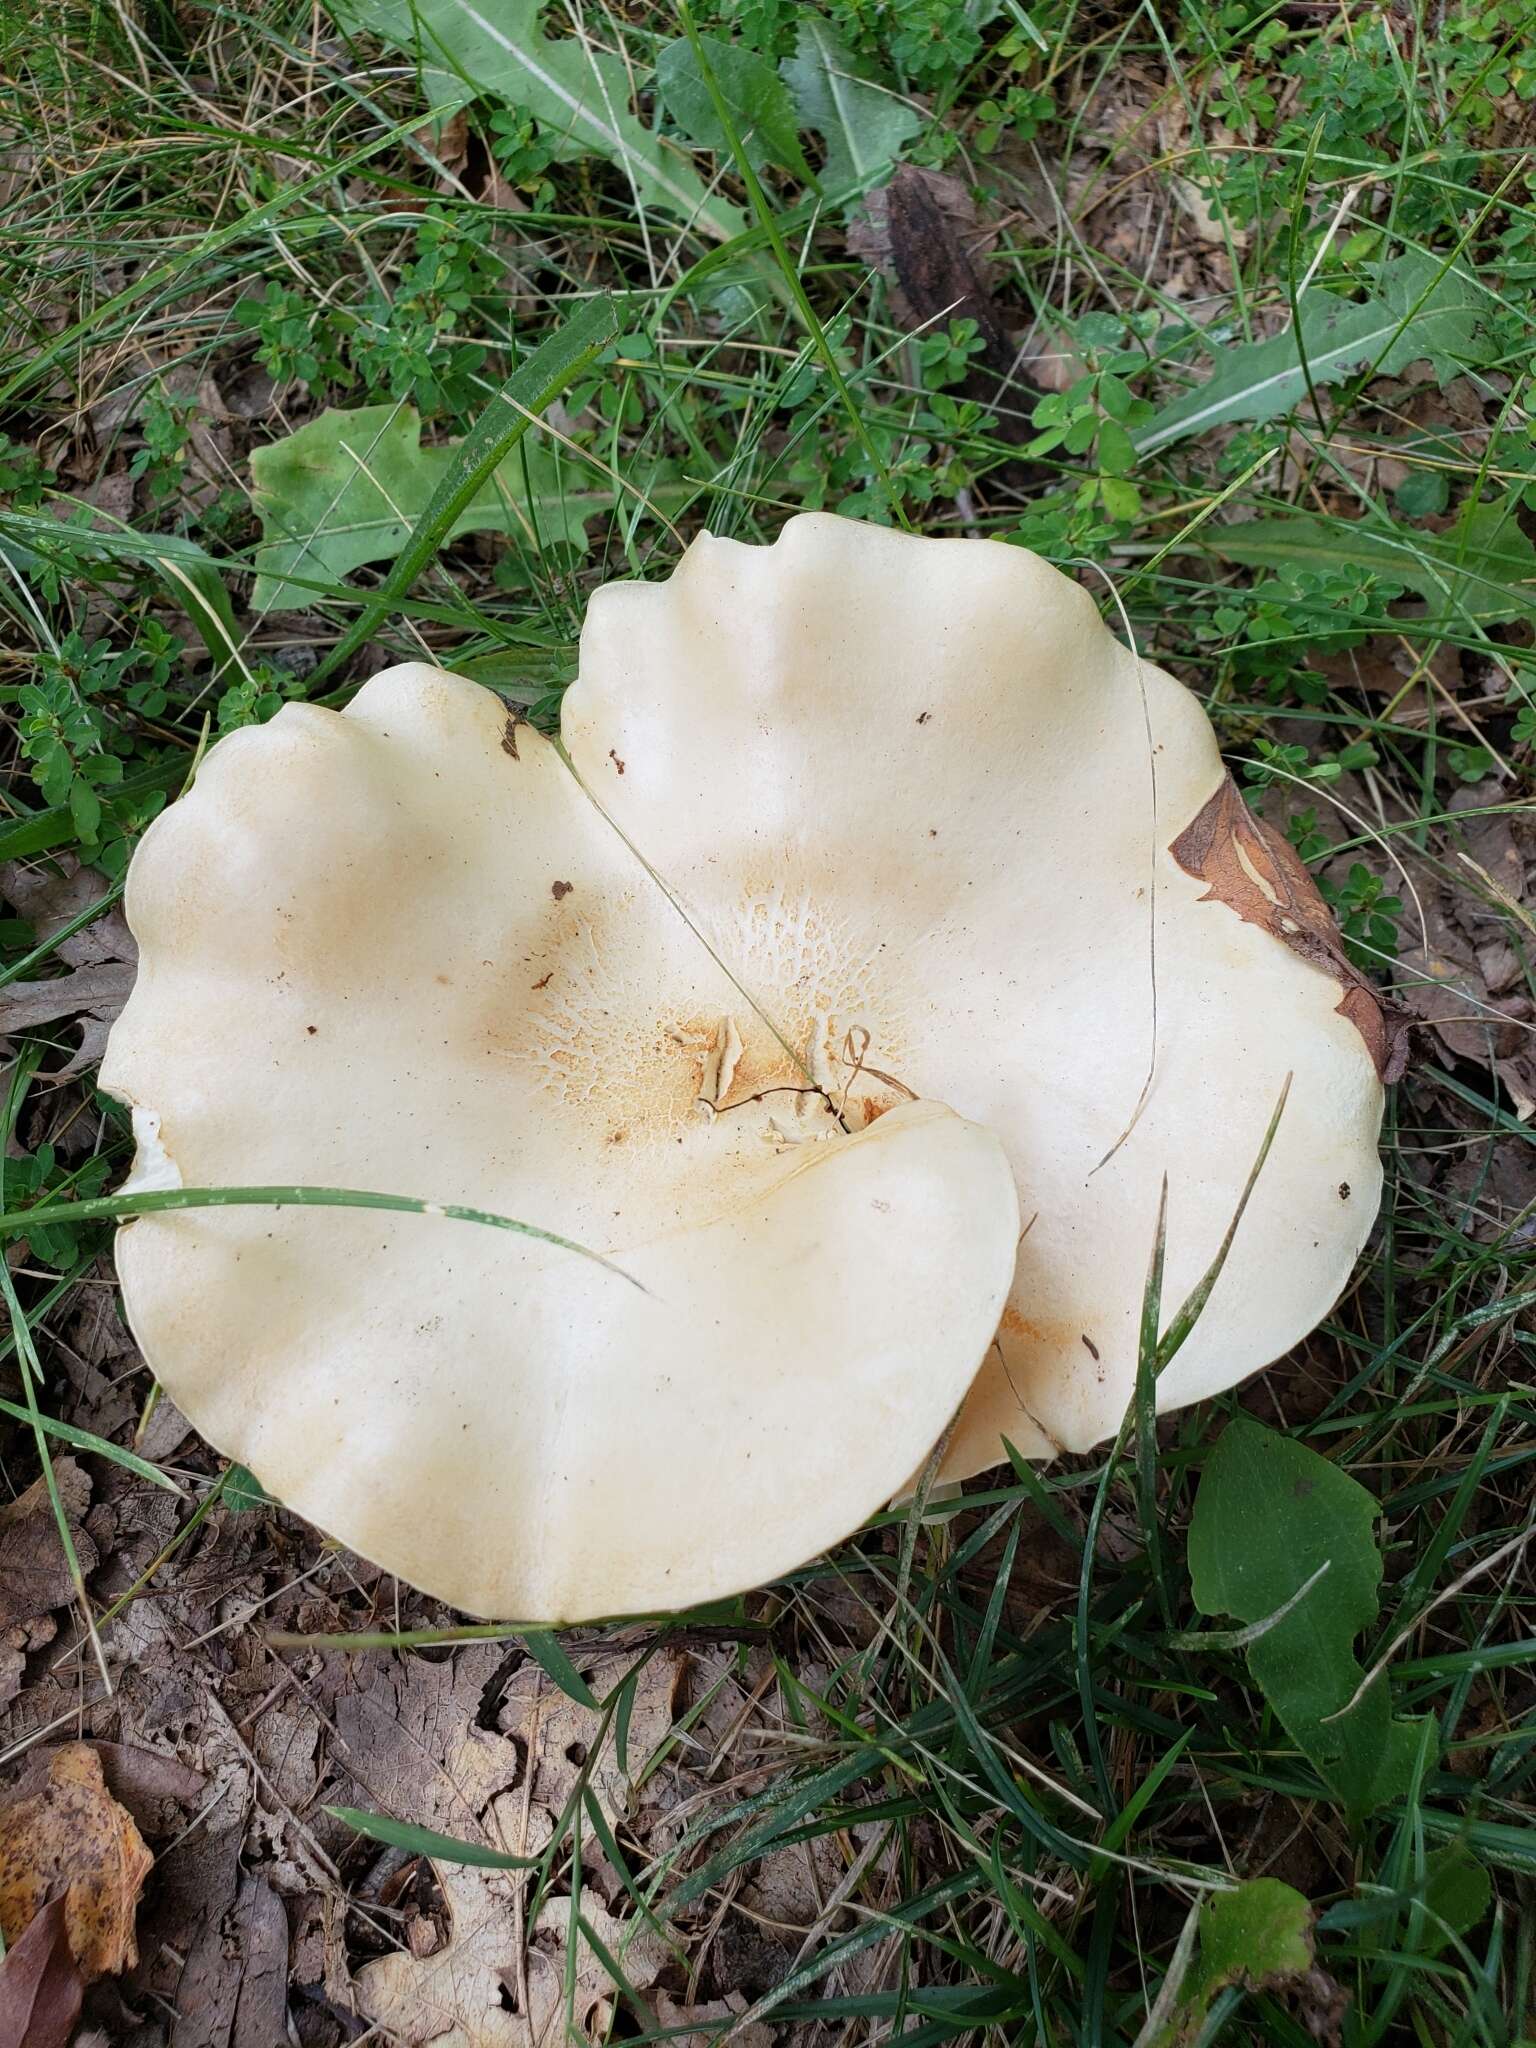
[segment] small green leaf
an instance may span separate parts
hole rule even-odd
[[[385,404],[349,410],[328,410],[292,434],[252,451],[253,503],[262,520],[263,539],[256,556],[255,610],[301,609],[361,564],[397,558],[449,469],[458,444],[422,448],[420,418],[413,408]],[[499,531],[517,536],[526,551],[537,553],[554,541],[585,552],[585,521],[612,502],[612,489],[577,488],[569,467],[535,437],[522,443],[476,493],[444,535],[444,542],[468,531]]]
[[[1426,1860],[1425,1879],[1420,1897],[1423,1911],[1418,1945],[1422,1953],[1435,1954],[1476,1927],[1487,1914],[1492,1900],[1492,1885],[1487,1871],[1463,1844],[1451,1843],[1432,1853]]]
[[[1117,421],[1124,421],[1137,401],[1123,380],[1111,373],[1106,373],[1099,378],[1098,395],[1100,405],[1105,414]]]
[[[1395,490],[1394,499],[1397,509],[1410,519],[1443,513],[1449,501],[1449,479],[1446,471],[1435,469],[1419,469],[1411,472]]]
[[[499,1870],[536,1868],[540,1859],[498,1851],[484,1845],[466,1842],[418,1825],[348,1807],[327,1805],[323,1811],[366,1837],[409,1852],[443,1862]]]
[[[1405,1789],[1423,1723],[1392,1719],[1386,1679],[1380,1676],[1345,1713],[1364,1675],[1354,1653],[1355,1638],[1377,1618],[1382,1562],[1373,1533],[1379,1505],[1364,1488],[1315,1452],[1244,1417],[1229,1423],[1203,1470],[1189,1532],[1188,1553],[1194,1603],[1204,1615],[1229,1615],[1249,1624],[1280,1617],[1247,1645],[1248,1668],[1287,1731],[1356,1820]],[[1287,1612],[1280,1613],[1314,1576],[1317,1582]]]
[[[1141,496],[1136,486],[1123,478],[1106,475],[1100,480],[1100,494],[1106,513],[1115,520],[1128,522],[1136,520],[1141,511]]]
[[[822,184],[835,199],[845,203],[878,182],[898,159],[903,149],[923,125],[922,115],[901,94],[875,81],[868,67],[841,44],[823,18],[807,10],[800,19],[795,52],[779,66],[789,88],[802,126],[821,134],[826,149]]]
[[[90,843],[95,841],[102,814],[101,802],[88,782],[82,778],[74,780],[69,789],[68,802],[77,834],[84,841]]]
[[[274,1497],[267,1492],[249,1469],[237,1463],[227,1467],[222,1494],[223,1503],[234,1513],[244,1513],[277,1505]]]
[[[1111,476],[1122,476],[1134,467],[1136,459],[1135,447],[1126,429],[1114,418],[1106,418],[1099,423],[1097,446],[1100,469]]]
[[[1302,1895],[1278,1880],[1259,1877],[1205,1900],[1198,1916],[1198,1951],[1178,1991],[1167,2025],[1154,2036],[1155,2048],[1169,2048],[1197,2039],[1216,1995],[1231,1985],[1252,1989],[1278,1989],[1305,1977],[1313,1967],[1312,1907]]]
[[[522,1636],[528,1653],[541,1667],[556,1686],[578,1704],[592,1711],[599,1711],[599,1702],[554,1635],[546,1631],[528,1631]]]
[[[756,170],[772,162],[808,183],[815,183],[800,145],[793,107],[786,84],[768,61],[742,44],[701,35],[709,66],[729,111],[744,153]],[[681,37],[663,46],[656,59],[655,84],[670,115],[696,145],[728,156],[729,142],[687,37]]]

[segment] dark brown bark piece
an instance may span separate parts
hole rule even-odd
[[[886,185],[867,196],[864,215],[849,232],[849,248],[881,269],[893,285],[892,311],[909,330],[942,333],[953,320],[973,319],[984,346],[961,388],[961,394],[989,409],[997,408],[997,434],[1004,440],[1018,442],[1035,432],[1028,416],[1038,393],[1021,379],[1018,350],[965,236],[969,227],[973,245],[979,228],[968,192],[959,180],[912,165],[900,166]]]

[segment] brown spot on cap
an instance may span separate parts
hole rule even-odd
[[[535,991],[541,991],[548,986],[553,977],[553,970],[551,970],[532,986]]]
[[[551,893],[554,900],[559,901],[572,892],[574,885],[568,881],[556,880],[551,884]]]
[[[609,758],[613,763],[620,777],[625,773],[626,765],[625,761],[617,756],[616,750],[609,749]]]
[[[1408,1018],[1390,1006],[1350,961],[1337,927],[1306,866],[1288,840],[1249,810],[1229,775],[1168,850],[1185,872],[1209,884],[1204,901],[1217,900],[1335,979],[1344,991],[1337,1008],[1360,1032],[1383,1084],[1397,1081],[1407,1069],[1411,1050]]]
[[[1080,1340],[1091,1356],[1097,1362],[1100,1358],[1100,1351],[1086,1333],[1080,1333]]]

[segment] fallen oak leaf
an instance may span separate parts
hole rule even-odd
[[[0,1964],[0,2048],[66,2048],[81,2010],[84,1984],[70,1949],[64,1898],[54,1899],[37,1915]]]
[[[86,1012],[109,1022],[119,1013],[133,987],[137,972],[133,962],[101,962],[76,969],[68,975],[32,981],[14,981],[0,993],[0,1031],[11,1034]]]
[[[16,859],[0,862],[0,895],[13,904],[33,930],[38,944],[53,942],[53,954],[69,966],[78,968],[102,963],[137,962],[137,949],[121,906],[119,887],[100,871],[74,863],[71,856],[57,856],[39,864]],[[72,933],[67,928],[98,906],[100,911]]]
[[[0,1510],[0,1630],[9,1630],[68,1605],[74,1597],[74,1584],[44,1477],[39,1477],[15,1500]],[[91,1482],[85,1470],[72,1458],[55,1458],[53,1471],[83,1576],[97,1567],[98,1552],[83,1524],[91,1496]]]
[[[47,1077],[56,1082],[69,1079],[101,1059],[109,1026],[123,1007],[136,976],[137,948],[126,923],[115,885],[95,870],[65,861],[40,867],[14,859],[0,864],[0,894],[17,908],[34,931],[39,945],[50,945],[54,957],[75,972],[11,982],[0,991],[0,1035],[12,1035],[69,1018],[81,1018],[83,1039],[66,1066]],[[75,931],[70,926],[96,908],[100,911]]]
[[[665,1944],[646,1926],[618,1920],[590,1893],[583,1895],[578,1921],[568,1896],[547,1900],[534,1923],[527,1955],[527,2011],[518,2010],[517,1929],[511,1894],[527,1880],[434,1860],[432,1866],[451,1926],[446,1946],[424,1958],[402,1950],[366,1964],[353,1981],[358,2008],[366,2018],[408,2044],[438,2042],[441,2048],[539,2048],[562,2039],[568,1975],[574,2039],[602,2037],[607,2029],[591,2023],[621,1993],[587,1931],[617,1964],[636,1994],[650,1988],[669,1959]],[[511,1805],[506,1794],[496,1806]]]
[[[55,1751],[42,1792],[14,1800],[0,1815],[0,1928],[8,1946],[18,1943],[46,1908],[61,1902],[70,1951],[84,1984],[137,1962],[134,1920],[138,1899],[153,1859],[129,1813],[106,1791],[100,1758],[89,1744],[74,1741]]]

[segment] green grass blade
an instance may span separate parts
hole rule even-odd
[[[72,1447],[115,1463],[149,1483],[181,1497],[185,1490],[173,1479],[154,1465],[131,1451],[93,1433],[57,1419],[39,1414],[35,1420],[48,1435]],[[0,1412],[20,1421],[34,1422],[32,1410],[0,1396]]]
[[[498,1870],[526,1870],[540,1867],[541,1858],[516,1855],[454,1838],[426,1827],[343,1806],[326,1805],[323,1811],[370,1839],[418,1855],[455,1864]]]
[[[0,1238],[19,1235],[38,1226],[105,1220],[128,1220],[139,1216],[200,1209],[236,1207],[305,1207],[373,1210],[430,1216],[504,1230],[577,1254],[638,1287],[642,1285],[610,1259],[574,1241],[531,1224],[477,1208],[371,1191],[299,1185],[160,1190],[138,1194],[97,1197],[72,1203],[36,1205],[32,1208],[0,1213]]]

